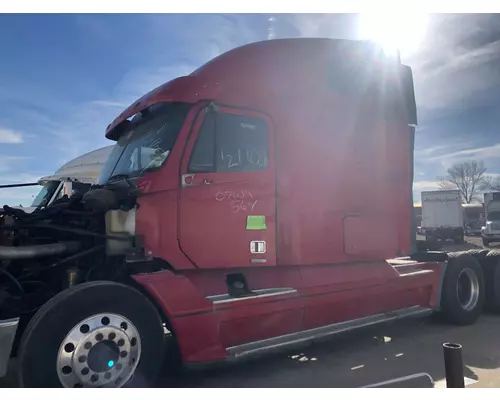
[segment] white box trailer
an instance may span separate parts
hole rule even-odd
[[[464,240],[464,229],[462,204],[460,191],[456,190],[439,190],[437,191],[425,191],[421,193],[422,217],[421,229],[427,240],[444,240],[451,239],[456,243],[462,243]]]

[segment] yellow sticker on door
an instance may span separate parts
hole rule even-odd
[[[267,229],[266,220],[265,216],[255,216],[249,215],[251,216],[247,216],[247,221],[246,230],[265,230]]]

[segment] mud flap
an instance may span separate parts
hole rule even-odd
[[[0,320],[0,378],[6,375],[12,349],[13,344],[16,334],[17,329],[19,322],[19,318],[11,318],[13,319]]]

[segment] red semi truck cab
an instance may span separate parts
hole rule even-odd
[[[369,43],[322,39],[292,39],[255,43],[229,51],[187,76],[169,81],[129,106],[107,129],[106,137],[118,142],[100,178],[102,184],[122,179],[135,179],[140,192],[135,213],[135,233],[141,235],[146,256],[163,261],[169,270],[155,274],[134,276],[168,312],[173,331],[180,337],[181,352],[186,362],[213,361],[268,346],[266,341],[296,336],[315,329],[390,311],[412,312],[433,308],[436,303],[434,288],[438,283],[437,264],[403,274],[384,260],[411,253],[412,161],[415,109],[411,70]]]
[[[241,267],[312,266],[388,258],[411,253],[412,158],[414,127],[416,117],[411,70],[369,43],[322,39],[289,39],[250,44],[221,55],[188,76],[175,79],[150,92],[127,109],[107,128],[106,137],[119,141],[101,176],[101,184],[118,177],[136,178],[141,192],[136,218],[137,228],[144,237],[145,245],[152,255],[168,262],[177,269],[204,269]],[[265,256],[250,252],[252,241],[265,242]],[[262,229],[252,228],[258,222]]]
[[[41,367],[45,361],[26,354],[40,344],[34,338],[43,315],[64,315],[64,304],[86,304],[60,334],[57,363],[58,377],[36,375],[21,364],[24,385],[121,386],[131,378],[150,382],[157,375],[163,355],[163,323],[174,337],[184,364],[208,363],[238,358],[393,319],[442,311],[455,323],[473,323],[484,305],[484,280],[479,262],[472,255],[415,254],[415,229],[412,216],[413,148],[416,119],[416,110],[411,69],[386,55],[372,43],[327,39],[284,39],[249,44],[222,54],[189,75],[166,82],[132,104],[106,128],[106,137],[117,142],[99,178],[100,186],[86,197],[109,199],[104,191],[119,188],[133,195],[127,207],[115,205],[106,208],[106,251],[102,270],[109,270],[116,259],[125,261],[119,270],[131,279],[82,282],[55,296],[40,312],[21,340],[21,358]],[[104,342],[118,355],[100,368],[93,360]],[[123,354],[129,365],[125,372],[115,372]],[[461,278],[469,290],[458,296]]]

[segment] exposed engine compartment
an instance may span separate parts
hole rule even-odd
[[[32,214],[6,205],[0,212],[0,320],[15,317],[31,316],[38,308],[55,294],[68,287],[91,280],[104,279],[117,279],[117,276],[124,273],[123,250],[133,245],[133,235],[125,233],[117,234],[109,234],[106,226],[107,214],[119,212],[125,214],[136,206],[136,195],[129,185],[124,188],[119,185],[111,186],[96,186],[83,195],[64,196],[47,207],[38,207]],[[109,242],[121,244],[122,254],[116,251],[109,253]]]

